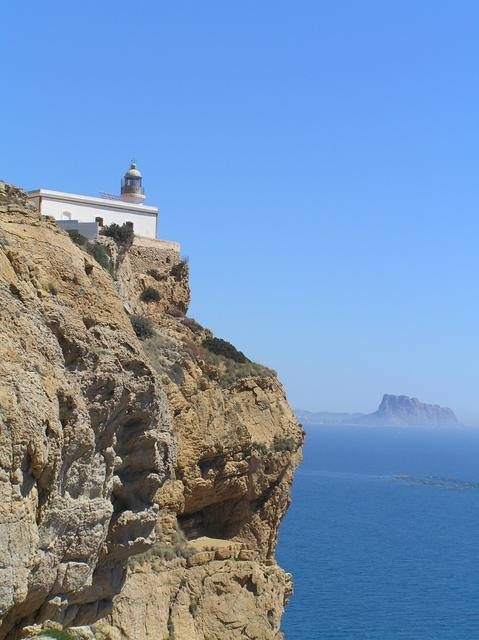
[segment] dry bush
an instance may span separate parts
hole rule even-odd
[[[150,337],[154,335],[154,329],[152,321],[148,317],[141,315],[135,314],[130,316],[130,320],[137,337],[143,340]]]
[[[160,301],[159,300],[161,299],[161,295],[159,291],[153,287],[149,286],[141,293],[140,298],[142,301],[147,303]]]

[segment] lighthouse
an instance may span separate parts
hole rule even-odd
[[[44,189],[39,189],[29,192],[29,200],[38,210],[41,214],[54,217],[63,229],[76,230],[87,238],[96,238],[102,225],[107,226],[114,223],[120,225],[127,223],[133,223],[135,236],[156,240],[158,216],[158,207],[144,204],[145,198],[144,189],[142,185],[142,174],[133,160],[121,181],[121,194],[115,194],[101,193],[101,197],[89,196],[67,193]]]
[[[145,199],[144,189],[142,186],[142,174],[138,169],[136,163],[132,160],[130,167],[124,176],[121,182],[121,192],[120,199],[123,201],[138,204],[142,204]]]

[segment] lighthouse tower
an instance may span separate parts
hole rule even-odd
[[[120,199],[123,201],[138,204],[142,204],[145,199],[144,190],[142,186],[142,174],[138,169],[136,163],[132,160],[129,170],[125,173],[121,183],[121,194]]]

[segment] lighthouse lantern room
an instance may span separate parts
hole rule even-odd
[[[132,161],[129,169],[124,176],[121,183],[121,200],[138,204],[142,203],[145,199],[144,190],[142,186],[142,174],[138,169],[135,161]]]

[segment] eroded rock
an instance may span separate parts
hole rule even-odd
[[[185,315],[189,301],[188,266],[179,256],[136,243],[128,249],[105,237],[100,241],[109,253],[112,273],[107,273],[50,220],[42,219],[25,205],[21,191],[0,188],[0,310],[1,314],[0,391],[0,638],[17,638],[28,625],[57,624],[110,640],[162,639],[189,640],[280,640],[280,617],[292,587],[290,576],[277,566],[274,555],[279,524],[288,506],[291,481],[300,458],[303,435],[275,373],[244,358],[240,363],[209,351],[212,333]],[[132,312],[153,321],[152,335],[139,343],[128,318]],[[145,301],[141,294],[150,286],[159,293],[155,300]]]
[[[108,273],[75,246],[53,221],[45,220],[25,205],[20,191],[9,188],[0,193],[0,559],[0,638],[15,638],[22,626],[48,619],[69,625],[90,623],[110,610],[112,596],[122,587],[128,556],[145,550],[153,541],[158,508],[153,502],[154,495],[171,474],[173,442],[164,395],[156,373],[144,355]]]

